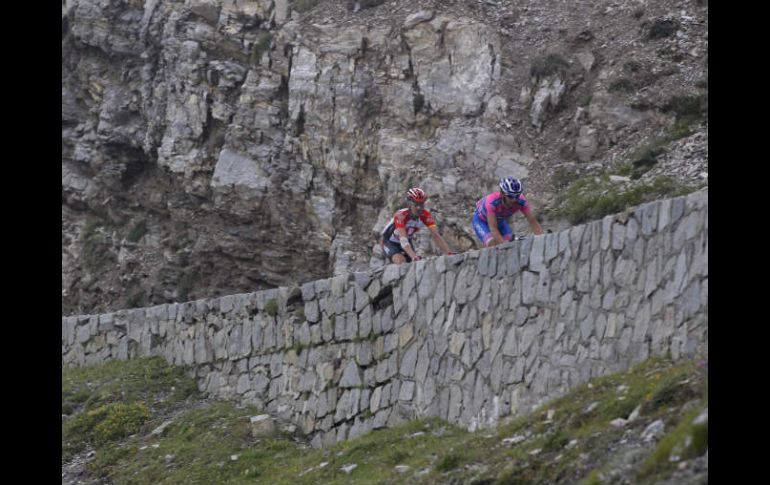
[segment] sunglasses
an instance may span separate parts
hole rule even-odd
[[[419,209],[424,209],[425,205],[424,203],[412,203],[411,205]]]

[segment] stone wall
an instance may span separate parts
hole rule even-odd
[[[162,356],[172,364],[189,366],[204,390],[216,396],[253,403],[300,426],[316,447],[422,416],[437,416],[472,429],[493,425],[505,416],[524,414],[542,402],[598,375],[619,371],[654,354],[689,355],[708,350],[708,193],[706,189],[687,196],[648,203],[626,212],[564,231],[507,243],[502,246],[310,282],[301,286],[102,314],[62,318],[62,365],[77,366],[142,356]]]

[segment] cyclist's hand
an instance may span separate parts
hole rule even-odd
[[[451,251],[446,254],[450,256],[452,255],[456,255],[456,253]]]
[[[411,259],[414,261],[418,261],[422,258],[421,257],[417,255],[416,254],[414,258]]]

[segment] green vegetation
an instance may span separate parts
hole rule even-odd
[[[457,468],[461,462],[461,458],[459,454],[448,454],[441,458],[436,465],[435,469],[439,472],[445,472],[450,471]]]
[[[371,7],[378,6],[384,3],[385,0],[359,0],[359,4],[361,9],[369,8]]]
[[[625,70],[626,69],[631,73],[637,74],[636,73],[642,72],[643,68],[643,64],[638,61],[634,60],[630,60],[626,62],[625,62],[623,66]]]
[[[677,461],[690,459],[702,455],[708,447],[708,422],[696,425],[693,421],[707,405],[702,405],[686,414],[672,432],[665,436],[644,463],[639,473],[639,477],[652,481],[655,481],[677,465],[669,459],[673,456],[679,457]]]
[[[291,7],[295,10],[300,13],[304,13],[308,11],[317,5],[319,0],[292,0]]]
[[[586,107],[590,104],[593,94],[589,93],[580,98],[577,104],[581,107]]]
[[[679,24],[676,20],[666,19],[654,21],[651,26],[647,36],[647,40],[652,40],[664,38],[674,35],[679,28]]]
[[[179,298],[184,301],[189,299],[190,293],[192,290],[196,281],[200,280],[200,274],[197,268],[187,268],[183,274],[179,278],[177,286]]]
[[[674,96],[667,101],[663,108],[664,112],[675,114],[678,121],[691,123],[708,115],[708,93],[695,95],[686,95]]]
[[[128,234],[127,233],[126,239],[130,242],[135,243],[139,241],[148,231],[145,221],[140,221],[132,227]]]
[[[601,477],[601,474],[599,470],[593,470],[584,480],[580,482],[580,485],[601,485],[604,483]]]
[[[602,171],[581,175],[576,169],[561,167],[556,169],[551,179],[552,184],[560,191],[554,207],[547,211],[547,217],[566,218],[573,224],[594,220],[639,204],[659,198],[683,195],[698,189],[701,186],[682,183],[670,177],[660,176],[650,181],[633,183],[628,185],[618,185],[610,182],[609,175],[615,174],[629,177],[636,182],[655,165],[659,156],[664,153],[668,144],[695,133],[695,125],[708,116],[708,94],[672,96],[663,107],[663,112],[675,114],[675,122],[665,134],[639,147],[630,154],[626,162],[618,166],[612,171]],[[630,69],[638,68],[630,60],[626,65]]]
[[[629,188],[625,188],[611,182],[608,174],[603,173],[597,176],[584,177],[572,183],[566,190],[561,192],[558,198],[556,207],[549,212],[549,217],[566,218],[573,224],[577,224],[598,219],[611,214],[620,212],[629,207],[660,198],[684,195],[698,189],[696,187],[683,184],[670,177],[660,176],[650,182],[640,183]],[[621,174],[627,174],[630,169],[626,166],[621,170]]]
[[[195,382],[184,375],[183,368],[168,367],[160,357],[123,362],[115,361],[101,366],[62,370],[62,414],[69,417],[62,422],[62,460],[66,459],[88,446],[113,441],[137,432],[150,417],[148,403],[152,403],[153,410],[166,409],[196,395],[197,389]]]
[[[611,82],[608,88],[608,91],[613,92],[630,92],[634,89],[634,85],[629,79],[625,78],[620,78]]]
[[[148,420],[150,416],[147,406],[143,403],[133,403],[129,404],[119,403],[110,403],[85,412],[78,415],[67,423],[67,430],[68,434],[79,436],[85,442],[93,442],[99,444],[118,439],[138,432],[142,424]]]
[[[304,305],[300,305],[295,309],[293,313],[298,319],[302,321],[306,321],[306,317],[304,307]]]
[[[580,178],[579,172],[575,167],[561,166],[557,166],[551,178],[551,182],[554,187],[558,189],[562,189],[568,186],[572,183]]]
[[[558,73],[563,73],[568,69],[569,65],[567,61],[559,54],[552,53],[536,58],[533,62],[530,72],[531,76],[540,78],[552,75]]]
[[[276,316],[278,312],[278,305],[276,300],[274,299],[270,299],[272,300],[267,301],[265,305],[265,309],[266,313],[271,316]]]
[[[630,156],[627,164],[621,168],[621,174],[630,176],[634,179],[638,179],[657,162],[657,157],[665,152],[665,148],[672,142],[690,135],[694,133],[694,125],[700,121],[704,115],[707,115],[707,95],[699,95],[697,96],[677,96],[670,99],[664,107],[664,112],[673,112],[676,116],[676,120],[670,129],[664,136],[657,138],[635,150]]]
[[[137,280],[132,280],[129,284],[126,293],[126,305],[130,308],[135,308],[140,307],[144,305],[146,301],[146,293]]]
[[[258,64],[260,61],[264,53],[270,46],[272,39],[272,34],[268,31],[262,31],[258,36],[256,41],[253,45],[250,57],[250,64]]]
[[[654,449],[648,449],[640,483],[653,483],[677,466],[667,460],[672,451],[684,459],[700,455],[708,446],[707,423],[695,427],[691,421],[708,402],[685,411],[684,404],[702,396],[704,377],[691,360],[675,363],[656,357],[626,372],[599,378],[547,404],[526,417],[516,418],[496,428],[471,433],[435,418],[413,421],[395,428],[377,430],[354,439],[321,449],[312,449],[284,434],[268,439],[253,439],[248,418],[261,411],[224,402],[200,402],[180,408],[180,400],[193,395],[192,382],[180,370],[165,366],[157,359],[117,362],[97,367],[63,371],[62,406],[74,414],[63,422],[63,445],[77,438],[95,447],[96,453],[89,465],[89,472],[117,484],[239,484],[243,483],[298,484],[484,483],[489,484],[542,483],[601,483],[616,443],[628,434],[608,425],[611,420],[628,415],[641,404],[641,416],[626,426],[638,435],[651,421],[662,418],[673,431]],[[506,444],[502,440],[514,436],[525,437],[519,444]],[[171,421],[163,431],[154,435],[149,432],[163,422]],[[358,465],[349,475],[340,469],[347,464]],[[63,446],[63,461],[74,451]],[[398,464],[408,466],[406,473],[395,471]]]
[[[422,109],[424,105],[424,96],[420,93],[415,93],[413,96],[413,111],[415,114],[419,113]]]
[[[81,240],[83,244],[82,255],[84,267],[91,272],[97,272],[103,269],[108,262],[113,261],[114,257],[108,247],[108,238],[104,222],[95,218],[89,218],[86,223],[81,234]]]

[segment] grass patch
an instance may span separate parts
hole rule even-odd
[[[276,299],[272,299],[265,303],[265,310],[268,315],[275,317],[278,313],[278,305]]]
[[[643,64],[638,61],[634,60],[629,60],[623,64],[623,68],[631,73],[636,74],[642,72],[643,68]]]
[[[672,142],[691,135],[695,132],[694,126],[700,120],[700,115],[695,115],[686,108],[682,108],[670,130],[663,136],[655,139],[632,152],[625,167],[621,167],[621,174],[630,176],[634,179],[638,179],[655,165],[659,156],[665,152],[667,146]],[[687,101],[682,103],[686,105]]]
[[[608,174],[583,178],[571,184],[557,199],[556,207],[550,211],[549,217],[566,218],[573,224],[577,224],[598,219],[608,215],[620,212],[630,207],[659,198],[683,195],[695,191],[696,187],[685,185],[672,178],[664,176],[657,177],[653,181],[637,185],[630,188],[624,188],[610,182]]]
[[[415,93],[413,96],[413,110],[414,114],[416,114],[420,112],[424,106],[424,96],[420,93]]]
[[[131,228],[126,237],[129,242],[136,243],[148,232],[148,229],[145,221],[140,221]]]
[[[438,472],[447,472],[452,470],[458,467],[462,461],[460,456],[456,454],[449,454],[441,458],[435,467]]]
[[[91,218],[86,222],[81,235],[81,240],[83,245],[82,254],[83,263],[85,268],[93,273],[99,272],[110,262],[114,261],[114,257],[109,248],[109,242],[107,233],[108,229],[103,221],[95,218]]]
[[[530,71],[531,76],[540,78],[556,74],[563,74],[568,69],[569,65],[567,61],[559,54],[552,53],[536,58],[533,62]]]
[[[140,428],[150,417],[149,408],[143,403],[110,403],[80,414],[66,422],[64,433],[72,435],[77,435],[82,439],[81,443],[88,442],[99,444],[115,440],[138,432]]]
[[[130,285],[128,291],[127,290],[126,305],[129,308],[136,308],[145,306],[146,298],[146,294],[144,290],[141,286],[138,281],[133,281]]]
[[[634,85],[629,79],[625,78],[621,78],[615,80],[611,82],[608,88],[608,92],[630,92],[634,90]]]
[[[258,36],[256,42],[252,46],[250,57],[250,64],[254,65],[259,63],[263,55],[269,48],[271,44],[272,38],[272,34],[268,31],[262,31]]]
[[[150,418],[150,406],[157,410],[168,408],[197,395],[197,384],[186,376],[183,369],[169,366],[160,358],[153,358],[111,362],[104,365],[62,370],[62,414],[69,417],[62,422],[62,461],[88,446],[113,441],[134,433]]]
[[[255,439],[251,436],[248,417],[258,413],[256,409],[223,402],[202,402],[176,416],[163,434],[152,436],[148,432],[160,419],[152,416],[142,424],[136,424],[144,416],[137,405],[131,407],[138,412],[120,414],[135,417],[125,429],[140,429],[136,433],[97,445],[95,458],[89,465],[92,472],[116,484],[128,483],[142,485],[165,483],[218,484],[267,483],[278,485],[327,484],[392,484],[473,483],[477,484],[528,483],[577,483],[597,477],[608,461],[607,451],[625,432],[608,426],[608,422],[650,396],[666,396],[666,405],[650,410],[649,421],[665,415],[678,422],[668,407],[678,407],[695,392],[681,386],[689,386],[694,390],[703,389],[703,373],[688,361],[675,363],[656,357],[628,371],[600,378],[542,406],[538,411],[502,424],[498,427],[471,433],[435,418],[409,422],[396,428],[380,429],[354,439],[320,449],[313,449],[283,437]],[[92,395],[121,396],[123,391],[132,398],[149,397],[147,407],[153,414],[159,404],[142,391],[171,386],[167,376],[154,366],[149,366],[150,379],[139,379],[147,368],[129,361],[77,371],[79,375],[68,373],[66,399],[74,406],[82,406]],[[690,441],[694,451],[702,449],[708,438],[706,429],[695,431]],[[503,438],[524,434],[527,439],[514,445],[502,443]],[[586,406],[593,401],[600,403],[591,413],[583,413]],[[340,470],[347,464],[358,465],[349,475]],[[408,465],[409,472],[397,473],[395,465]],[[126,366],[128,381],[119,376],[121,366]],[[576,446],[565,448],[574,438],[580,443]],[[643,419],[637,427],[647,426]]]
[[[707,404],[702,407],[699,407],[688,412],[674,429],[664,437],[653,452],[643,464],[638,474],[638,479],[647,479],[654,483],[659,478],[676,467],[678,461],[694,458],[704,454],[708,446],[708,422],[696,426],[693,421]],[[672,462],[671,457],[675,455],[678,459]]]
[[[551,182],[553,186],[560,189],[568,186],[575,181],[579,179],[580,175],[578,170],[573,167],[558,166],[555,170],[551,178]]]
[[[296,317],[302,321],[306,321],[306,317],[304,307],[304,305],[300,306],[298,306],[293,312]]]
[[[85,367],[73,369],[62,369],[62,414],[66,406],[71,409],[94,408],[108,403],[119,402],[131,403],[148,401],[159,395],[164,396],[167,403],[173,403],[183,401],[197,394],[197,386],[194,380],[188,377],[182,368],[169,366],[159,357],[154,357],[124,361],[114,361],[99,366]]]
[[[669,19],[655,20],[650,27],[647,37],[648,40],[655,40],[669,37],[674,35],[679,28],[679,24],[677,21]]]
[[[705,117],[708,113],[708,94],[688,95],[684,95],[674,96],[669,99],[663,107],[663,111],[667,113],[672,113],[676,115],[677,119],[696,119]]]
[[[195,268],[187,269],[179,278],[177,286],[178,294],[179,299],[183,301],[189,300],[190,294],[195,284],[200,278],[200,272]]]
[[[633,179],[639,179],[645,173],[651,169],[657,162],[657,158],[665,152],[665,148],[669,142],[666,138],[657,139],[637,149],[630,155],[628,164],[620,168],[620,174],[629,176]]]
[[[318,0],[292,0],[291,7],[295,10],[300,13],[304,13],[308,11],[314,7],[318,4]]]
[[[601,480],[601,475],[599,470],[592,470],[589,474],[584,480],[580,482],[580,485],[600,485],[604,483],[602,479]]]
[[[564,430],[558,430],[554,433],[551,433],[546,439],[543,444],[543,450],[548,452],[553,451],[558,451],[562,449],[570,441],[569,436]]]

